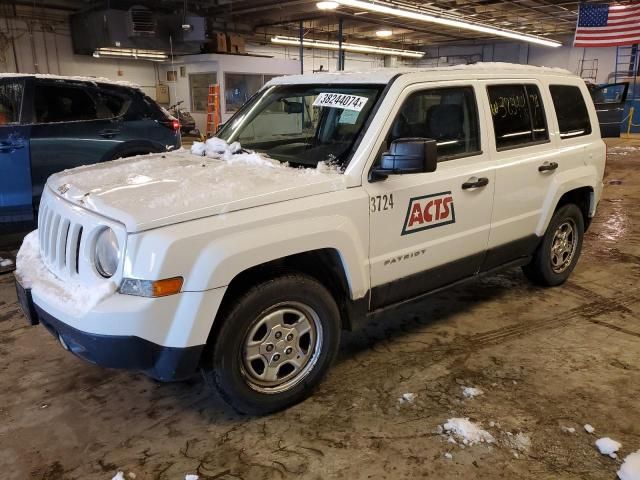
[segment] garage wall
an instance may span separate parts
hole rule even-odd
[[[232,55],[202,54],[175,58],[173,62],[166,62],[159,66],[160,82],[169,86],[170,102],[184,101],[183,108],[190,110],[190,97],[189,74],[205,72],[217,72],[217,80],[221,87],[221,103],[222,121],[224,122],[230,118],[231,114],[226,112],[226,108],[224,96],[224,73],[253,73],[269,75],[282,75],[299,73],[299,64],[297,60],[282,58],[273,58],[251,57]],[[185,78],[178,75],[176,82],[168,82],[166,72],[170,70],[180,71],[180,66],[186,66]],[[192,113],[199,129],[204,132],[206,113]]]
[[[97,76],[118,80],[129,81],[138,84],[151,96],[155,98],[156,64],[148,61],[100,59],[89,56],[73,54],[71,39],[67,23],[56,24],[51,32],[52,23],[44,22],[46,26],[43,31],[43,23],[39,21],[32,22],[32,32],[30,31],[26,20],[0,18],[0,34],[7,38],[15,37],[15,58],[11,42],[5,41],[0,42],[0,72],[43,73],[66,75]]]

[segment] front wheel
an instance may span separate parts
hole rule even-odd
[[[531,262],[522,268],[525,274],[533,283],[545,286],[556,286],[565,282],[575,267],[581,252],[584,233],[584,221],[582,211],[575,204],[567,204],[558,209],[552,218],[541,243],[534,254]]]
[[[242,413],[261,415],[284,409],[306,398],[318,384],[330,366],[337,353],[340,335],[340,319],[338,307],[331,294],[316,280],[302,274],[293,274],[275,278],[254,287],[241,297],[222,320],[223,324],[214,340],[211,376],[213,384],[225,401],[233,408]]]

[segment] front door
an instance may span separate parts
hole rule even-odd
[[[85,83],[77,84],[65,81],[39,80],[35,84],[34,107],[35,122],[31,134],[31,147],[33,191],[34,198],[39,198],[48,177],[54,173],[79,166],[97,163],[101,161],[122,142],[122,117],[113,118],[113,114],[100,103],[96,89]]]
[[[624,110],[624,106],[627,96],[629,86],[629,82],[622,82],[599,86],[591,90],[591,94],[594,102],[600,126],[601,134],[602,138],[611,138],[620,137],[621,128],[626,126],[622,125]]]
[[[432,84],[411,87],[404,95],[397,112],[392,116],[381,150],[385,150],[393,139],[415,137],[435,139],[438,146],[438,163],[436,172],[398,175],[390,175],[384,180],[364,184],[370,197],[370,241],[371,309],[374,310],[433,290],[477,273],[482,263],[488,243],[494,187],[494,170],[480,128],[476,88],[468,83],[442,85]]]
[[[10,223],[28,221],[33,219],[29,141],[30,126],[21,124],[22,109],[25,87],[25,80],[17,78],[5,78],[0,81],[0,223]]]

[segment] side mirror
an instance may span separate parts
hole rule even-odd
[[[296,114],[303,113],[303,108],[304,110],[303,103],[301,102],[296,102],[283,100],[285,108],[285,112],[288,114]]]
[[[404,174],[434,172],[437,167],[437,144],[435,140],[423,138],[402,138],[393,141],[388,152],[382,154],[380,166],[372,171],[370,175],[370,181],[377,181],[386,179],[390,174]]]

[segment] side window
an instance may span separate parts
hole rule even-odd
[[[85,89],[78,87],[62,85],[40,83],[36,84],[34,106],[35,104],[35,115],[37,123],[47,123],[92,120],[98,118],[96,104],[93,99]]]
[[[15,124],[20,122],[21,108],[24,89],[24,81],[8,81],[0,83],[0,125]]]
[[[111,92],[101,90],[96,95],[96,102],[97,118],[102,119],[106,119],[118,117],[126,113],[131,103],[131,99],[122,95]]]
[[[426,90],[413,93],[405,101],[392,125],[388,138],[388,144],[399,138],[418,137],[436,140],[438,149],[438,160],[445,160],[480,153],[480,142],[478,116],[475,95],[472,87],[451,87]]]
[[[522,147],[542,142],[549,140],[542,98],[537,85],[528,85],[509,84],[507,85],[492,85],[487,87],[493,123],[497,150]]]
[[[559,85],[552,85],[549,87],[559,126],[560,134],[561,139],[590,134],[592,130],[588,112],[581,90],[577,86]]]

